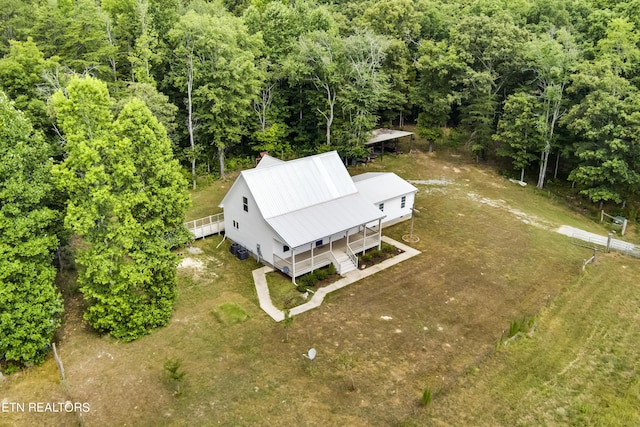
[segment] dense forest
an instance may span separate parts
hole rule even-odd
[[[541,189],[549,178],[571,182],[586,201],[620,205],[637,200],[640,176],[640,0],[623,1],[601,0],[343,0],[220,0],[7,0],[0,3],[0,295],[0,363],[25,364],[43,359],[63,306],[53,283],[55,273],[51,264],[56,249],[73,235],[81,239],[79,285],[89,305],[85,315],[94,328],[128,341],[167,321],[175,294],[175,258],[169,250],[186,239],[180,225],[187,205],[187,180],[194,189],[199,175],[224,176],[226,170],[250,165],[257,152],[266,151],[283,158],[336,149],[343,157],[360,158],[371,129],[415,123],[418,133],[433,144],[460,144],[479,161],[496,160],[508,165],[521,180],[529,173]],[[25,294],[39,296],[37,315]]]

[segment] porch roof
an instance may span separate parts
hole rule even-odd
[[[322,239],[327,236],[383,218],[386,215],[359,193],[349,195],[311,206],[281,215],[265,219],[267,222],[289,247],[293,248]]]

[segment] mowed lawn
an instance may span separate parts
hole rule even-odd
[[[367,167],[351,168],[350,173],[391,170],[408,179],[440,181],[436,184],[418,184],[414,232],[421,240],[414,245],[423,254],[327,296],[322,307],[296,317],[288,331],[260,310],[251,277],[254,260],[240,261],[229,254],[229,243],[217,236],[193,243],[202,253],[181,252],[190,267],[179,270],[179,294],[171,324],[127,345],[95,334],[81,318],[81,298],[76,294],[67,298],[67,312],[59,346],[68,381],[61,384],[54,361],[1,379],[2,399],[8,402],[53,401],[89,402],[92,410],[84,414],[0,413],[0,425],[200,425],[338,425],[361,426],[412,425],[638,425],[636,408],[640,405],[637,376],[640,290],[636,281],[640,261],[612,254],[599,256],[596,264],[581,272],[582,261],[592,254],[552,230],[565,223],[605,234],[604,229],[557,204],[542,192],[512,184],[489,170],[448,152],[425,153],[423,144],[415,144],[416,152],[395,157],[388,155]],[[216,208],[231,180],[214,183],[194,194],[191,219],[220,211]],[[511,320],[536,315],[534,335],[513,341],[507,346],[497,344]],[[164,367],[167,360],[180,360],[184,380],[172,381]],[[384,231],[397,240],[409,232],[409,221]],[[427,386],[433,393],[433,401],[425,408],[419,400]],[[313,346],[318,352],[314,362],[302,357]],[[230,307],[237,316],[220,315]]]

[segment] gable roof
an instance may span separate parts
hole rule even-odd
[[[337,152],[333,151],[320,154],[258,168],[242,171],[241,175],[245,180],[264,219],[288,213],[352,194],[358,192]]]
[[[284,161],[270,156],[266,154],[260,158],[260,160],[257,165],[256,168],[262,168],[280,164],[285,163]]]
[[[368,172],[351,177],[359,192],[372,203],[377,203],[407,194],[417,192],[418,189],[394,173],[390,172]]]

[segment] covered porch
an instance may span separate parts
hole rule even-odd
[[[357,232],[350,233],[346,232],[346,236],[338,239],[333,239],[329,237],[327,242],[317,246],[312,242],[291,249],[291,256],[286,258],[281,257],[274,254],[273,266],[278,270],[292,277],[292,282],[297,277],[333,263],[338,273],[343,274],[358,267],[358,261],[357,254],[374,247],[381,248],[381,220],[379,220],[378,226],[373,228],[363,225],[359,227]]]

